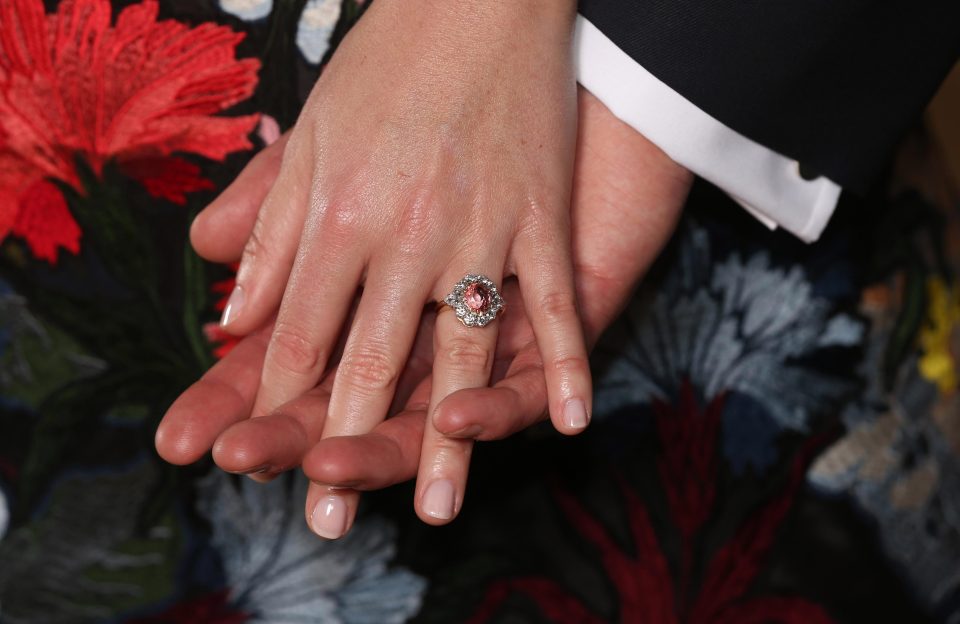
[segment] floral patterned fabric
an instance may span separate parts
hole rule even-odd
[[[365,7],[359,0],[59,0],[8,0],[0,9],[0,623],[24,623],[565,622],[723,623],[960,622],[960,209],[925,142],[915,144],[889,184],[864,200],[846,199],[820,243],[810,246],[765,230],[708,185],[696,185],[680,229],[622,318],[613,326],[595,354],[596,419],[589,433],[572,440],[554,434],[547,425],[477,450],[464,514],[448,528],[426,528],[412,514],[409,484],[365,497],[360,519],[348,538],[331,543],[312,536],[302,518],[304,478],[293,472],[265,486],[224,474],[206,462],[187,468],[168,467],[153,452],[152,433],[171,400],[232,346],[214,324],[232,284],[232,269],[202,262],[187,245],[188,222],[260,149],[291,124],[325,60]]]

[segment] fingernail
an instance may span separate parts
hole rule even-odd
[[[347,517],[347,509],[344,500],[338,496],[326,496],[317,503],[311,515],[310,522],[312,530],[322,537],[330,539],[338,539],[346,533]]]
[[[269,465],[264,464],[260,466],[252,468],[240,470],[231,470],[225,471],[231,474],[240,475],[251,475],[264,474],[270,471],[271,469]]]
[[[232,292],[229,298],[223,313],[220,324],[221,327],[227,327],[230,323],[236,319],[242,309],[245,299],[245,294],[243,290],[240,286],[236,286]]]
[[[572,429],[582,429],[586,427],[588,423],[588,417],[584,401],[580,399],[569,399],[564,407],[563,416],[563,420],[566,426]]]
[[[264,472],[260,473],[249,473],[244,476],[256,483],[263,484],[269,483],[271,481],[275,478],[276,474]]]
[[[483,428],[479,425],[468,425],[458,430],[445,435],[452,437],[467,439],[475,439],[483,433]]]
[[[453,483],[448,480],[438,480],[430,484],[424,492],[422,499],[422,511],[431,517],[443,520],[447,520],[452,518],[454,514],[455,498],[455,488]]]

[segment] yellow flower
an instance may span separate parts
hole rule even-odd
[[[940,277],[932,277],[927,282],[928,304],[928,320],[921,329],[919,339],[923,354],[919,362],[919,370],[923,377],[937,385],[943,395],[957,389],[959,383],[957,355],[951,349],[955,332],[960,331],[960,289],[948,286]]]

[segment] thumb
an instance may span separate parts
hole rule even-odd
[[[228,263],[238,261],[251,234],[263,200],[273,185],[279,172],[286,143],[289,137],[289,131],[258,153],[247,165],[234,181],[208,206],[198,214],[192,225],[190,233],[191,244],[200,256],[212,262]]]

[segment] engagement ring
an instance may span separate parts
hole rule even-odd
[[[494,320],[504,307],[504,303],[494,282],[484,275],[478,275],[468,274],[458,282],[451,292],[444,300],[438,304],[438,308],[451,307],[462,324],[469,327],[484,327]]]

